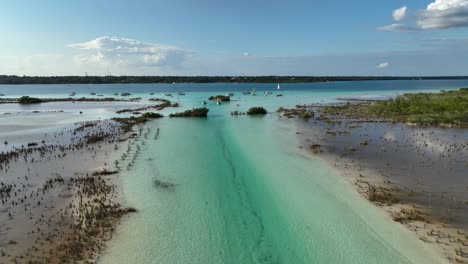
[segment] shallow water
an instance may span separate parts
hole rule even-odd
[[[151,131],[143,138],[134,143],[132,153],[139,145],[141,150],[132,169],[124,173],[121,178],[124,194],[128,204],[137,208],[139,212],[125,220],[100,263],[340,263],[437,263],[436,259],[423,244],[377,209],[357,196],[347,184],[326,164],[317,160],[313,160],[298,148],[290,124],[279,122],[274,116],[261,118],[240,117],[234,118],[216,117],[205,120],[187,119],[158,120],[150,124]],[[175,185],[167,188],[155,185],[155,180]],[[160,127],[160,137],[155,139],[156,129]]]
[[[393,222],[386,214],[357,195],[352,186],[345,182],[332,167],[322,161],[313,159],[304,151],[298,148],[293,123],[278,119],[273,112],[280,106],[293,106],[297,104],[335,101],[336,97],[387,97],[406,92],[447,90],[467,86],[468,81],[391,81],[387,82],[353,82],[310,84],[285,84],[271,96],[263,96],[262,90],[274,90],[277,84],[188,84],[166,85],[20,86],[13,90],[10,86],[0,86],[0,91],[10,96],[31,95],[47,97],[60,97],[72,90],[83,96],[91,91],[106,94],[125,91],[132,92],[132,96],[157,97],[148,93],[185,91],[187,96],[175,96],[169,99],[180,103],[183,107],[179,109],[165,108],[164,114],[198,106],[211,95],[235,91],[235,101],[220,105],[209,102],[210,113],[208,119],[166,118],[153,121],[144,129],[141,137],[132,142],[128,156],[121,160],[121,166],[125,170],[120,178],[123,196],[129,206],[135,207],[139,212],[125,219],[99,263],[119,263],[437,263],[441,261],[430,248],[401,226]],[[0,113],[12,112],[0,117],[0,138],[2,123],[6,127],[19,126],[33,120],[39,125],[59,124],[114,116],[112,104],[50,104],[34,106],[0,105]],[[272,113],[264,117],[230,116],[232,110],[246,111],[250,106],[262,105]],[[65,111],[54,114],[42,113],[39,119],[29,113],[39,108],[42,112],[52,109]],[[258,96],[243,96],[240,91],[257,87]],[[83,115],[76,114],[81,108],[86,110]],[[284,97],[275,97],[276,93],[284,93]]]

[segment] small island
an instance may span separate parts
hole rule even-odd
[[[247,115],[265,115],[267,114],[267,110],[265,108],[261,107],[253,107],[251,108],[247,111]]]
[[[191,110],[185,110],[187,111],[171,114],[168,116],[170,117],[207,117],[209,110],[209,109],[204,107],[202,108],[195,108]]]
[[[227,102],[231,101],[230,96],[226,95],[217,95],[215,96],[210,96],[209,99],[211,101],[218,101]]]
[[[19,104],[37,104],[42,103],[42,100],[38,98],[27,96],[23,96],[19,98],[18,101]]]

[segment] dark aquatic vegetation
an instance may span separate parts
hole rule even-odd
[[[21,96],[23,97],[19,98],[18,103],[21,104],[35,104],[42,103],[42,100],[38,98],[26,96]]]
[[[154,181],[154,186],[157,187],[166,189],[175,188],[176,186],[176,184],[170,182],[166,182],[156,179]]]
[[[217,96],[213,96],[209,97],[209,100],[212,101],[220,101],[227,102],[231,101],[230,96],[226,95],[215,95]]]
[[[267,114],[267,110],[265,108],[261,107],[253,107],[251,108],[247,111],[247,115],[265,115]]]
[[[191,110],[186,110],[186,111],[173,114],[170,114],[169,117],[207,117],[207,115],[209,111],[210,110],[204,107],[202,108],[195,108]]]

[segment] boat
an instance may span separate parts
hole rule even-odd
[[[243,91],[244,96],[245,95],[249,95],[251,93],[248,91]]]
[[[207,104],[206,101],[202,101],[202,104],[205,105]]]
[[[154,95],[153,91],[152,93],[151,91],[150,95]]]
[[[2,93],[1,95],[0,93],[0,96],[4,96],[6,95]]]
[[[236,95],[233,93],[229,93],[225,95],[228,96],[230,97]]]
[[[264,94],[266,96],[270,95],[273,93],[270,91],[265,91]]]
[[[76,94],[77,93],[73,91],[68,95],[71,96],[75,96]]]
[[[170,93],[164,93],[161,95],[172,97],[172,94]]]
[[[277,85],[277,90],[280,90],[281,88],[279,82]]]
[[[116,92],[113,93],[114,96],[118,96],[118,93]]]
[[[185,95],[185,93],[183,92],[179,92],[176,94],[181,95]]]
[[[122,93],[121,92],[121,96],[127,96],[132,95],[130,93],[126,92]]]
[[[90,93],[90,95],[97,95],[95,94],[97,93],[94,92]]]
[[[276,97],[280,97],[284,95],[282,94],[277,94]]]
[[[256,96],[256,90],[254,87],[251,93],[253,95],[251,96]]]

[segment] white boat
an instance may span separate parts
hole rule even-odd
[[[256,91],[254,87],[251,93],[253,95],[251,96],[256,96]]]
[[[243,94],[245,95],[249,95],[251,93],[248,91],[244,91]]]
[[[164,96],[172,97],[172,94],[170,93],[163,93]]]
[[[77,93],[73,91],[68,95],[71,96],[75,96],[76,94]]]
[[[277,90],[280,90],[281,88],[279,82],[277,85]]]
[[[230,97],[236,95],[233,93],[229,93],[226,95]]]
[[[202,104],[205,105],[207,104],[206,101],[202,101]]]
[[[270,91],[265,91],[264,94],[266,96],[270,95],[273,93]]]

